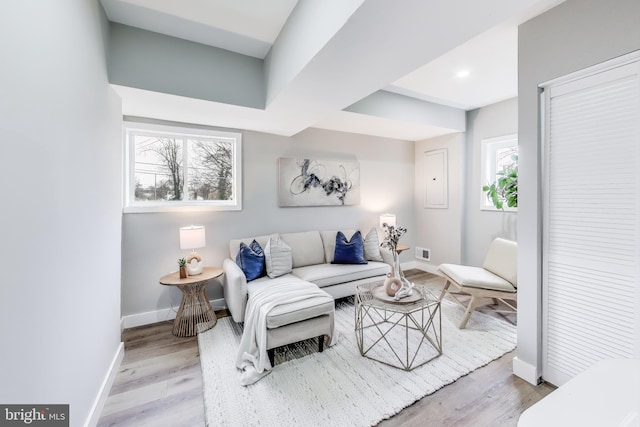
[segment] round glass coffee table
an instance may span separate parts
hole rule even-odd
[[[356,289],[355,302],[355,331],[360,353],[363,356],[406,371],[410,371],[442,355],[440,300],[424,285],[414,285],[413,295],[397,302],[386,296],[382,288],[383,281],[358,285]]]

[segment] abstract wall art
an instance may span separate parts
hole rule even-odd
[[[358,162],[312,159],[286,158],[279,158],[279,206],[283,207],[300,206],[337,206],[356,205],[360,203],[360,170]]]

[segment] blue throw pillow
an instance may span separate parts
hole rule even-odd
[[[240,248],[235,261],[245,274],[247,281],[253,280],[264,275],[265,267],[265,257],[262,249],[258,242],[254,239],[250,245],[247,245],[243,242],[240,243]]]
[[[350,241],[348,241],[343,233],[339,231],[336,236],[336,241],[333,264],[366,264],[368,263],[364,258],[363,240],[360,231],[355,232]]]

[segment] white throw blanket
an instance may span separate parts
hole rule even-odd
[[[239,348],[236,364],[238,368],[242,369],[241,384],[246,386],[254,383],[269,373],[272,368],[267,353],[267,317],[272,309],[282,304],[286,304],[320,296],[326,296],[325,292],[320,290],[316,285],[295,278],[278,283],[272,283],[264,287],[258,287],[251,291],[245,314],[244,329]]]

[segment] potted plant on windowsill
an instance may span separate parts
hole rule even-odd
[[[186,259],[184,258],[180,258],[179,260],[178,258],[179,272],[179,277],[182,279],[187,278]]]
[[[483,186],[482,190],[487,193],[486,195],[489,201],[498,209],[504,209],[505,203],[508,208],[517,208],[518,204],[518,167],[517,165],[518,155],[512,155],[512,159],[516,162],[515,166],[506,170],[497,173],[497,180],[492,183],[493,184]]]

